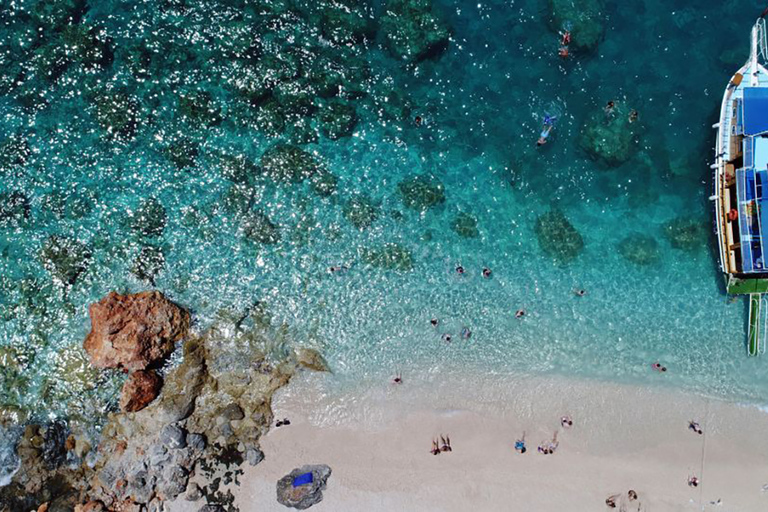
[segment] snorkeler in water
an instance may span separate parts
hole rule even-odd
[[[547,140],[554,126],[554,122],[557,117],[546,115],[544,119],[544,124],[543,122],[544,128],[537,142],[537,146],[541,146],[547,143]]]

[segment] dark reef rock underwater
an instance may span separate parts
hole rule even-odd
[[[581,149],[585,151],[590,158],[605,168],[617,167],[626,162],[635,155],[638,149],[642,126],[638,120],[630,121],[631,109],[625,103],[616,101],[613,110],[609,114],[602,107],[591,115],[583,126],[578,141]]]
[[[331,468],[326,465],[308,465],[295,469],[281,479],[277,483],[277,501],[287,507],[302,510],[306,509],[322,501],[323,497],[322,491],[326,488],[327,481],[331,474]],[[312,477],[312,482],[301,485],[294,486],[294,479],[307,473],[311,473]]]
[[[386,0],[383,10],[383,14],[380,20],[381,29],[384,34],[387,46],[392,55],[407,62],[416,62],[440,55],[448,46],[450,35],[448,28],[442,19],[434,12],[432,0]]]
[[[539,216],[536,222],[535,229],[539,244],[542,250],[547,254],[555,259],[559,263],[567,263],[573,260],[582,252],[584,245],[583,238],[577,230],[559,210],[552,210]]]
[[[595,50],[604,33],[604,6],[601,0],[549,0],[550,20],[550,26],[553,31],[558,32],[567,30],[571,32],[571,46],[579,51],[585,52]]]

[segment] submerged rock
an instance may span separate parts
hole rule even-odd
[[[308,508],[322,501],[323,497],[322,491],[326,488],[327,481],[331,474],[331,468],[326,465],[305,465],[292,471],[277,482],[277,498],[278,502],[287,507],[303,510]],[[312,482],[294,487],[293,484],[295,478],[306,473],[312,473]]]
[[[181,136],[170,142],[165,148],[165,153],[169,161],[173,163],[178,170],[186,169],[195,165],[198,154],[198,146],[194,141],[187,137]]]
[[[148,282],[154,286],[157,275],[163,270],[165,263],[165,258],[161,247],[150,245],[142,247],[139,253],[134,260],[131,272],[139,279]]]
[[[268,216],[262,212],[257,211],[248,213],[244,221],[243,226],[244,233],[247,239],[260,244],[271,245],[278,243],[281,238],[280,231],[277,225],[271,222]]]
[[[406,207],[416,210],[424,211],[445,202],[445,196],[443,184],[435,178],[425,175],[419,175],[405,179],[398,184],[398,188],[403,202]]]
[[[369,14],[366,10],[366,4],[357,0],[335,0],[337,1],[319,3],[322,9],[318,26],[322,29],[324,36],[335,43],[341,45],[355,44],[371,38],[374,33],[374,27]]]
[[[432,0],[386,0],[380,22],[381,29],[384,34],[388,49],[395,57],[411,63],[438,56],[448,47],[450,36],[448,28],[442,19],[433,12]]]
[[[591,159],[606,167],[616,167],[629,160],[637,152],[641,126],[638,121],[630,122],[630,114],[631,110],[626,104],[617,102],[611,114],[607,114],[602,108],[594,113],[587,121],[583,127],[579,139],[579,145],[588,155]]]
[[[458,214],[452,223],[451,227],[458,235],[464,238],[475,238],[479,236],[479,231],[477,228],[477,219],[469,213],[463,212]]]
[[[552,210],[539,216],[536,222],[535,229],[539,244],[542,250],[560,263],[567,263],[573,260],[582,252],[584,244],[582,237],[575,228],[559,210]]]
[[[324,170],[316,174],[312,179],[311,185],[313,190],[318,196],[327,197],[331,195],[336,191],[338,183],[338,177],[332,173]]]
[[[395,243],[388,243],[374,248],[365,248],[361,250],[361,258],[365,263],[374,267],[389,270],[408,271],[412,270],[414,264],[411,251]]]
[[[23,224],[28,220],[30,211],[30,205],[29,200],[25,194],[21,192],[16,191],[0,193],[0,227],[17,227]]]
[[[569,30],[571,34],[571,46],[575,49],[581,51],[590,51],[595,49],[602,38],[604,33],[603,16],[604,7],[601,0],[549,0],[550,20],[550,25],[553,31],[558,32]]]
[[[347,201],[343,208],[343,214],[346,220],[350,222],[354,227],[360,230],[368,228],[378,217],[378,210],[370,198],[364,195],[358,195]]]
[[[642,266],[652,265],[660,260],[660,251],[658,243],[655,238],[647,235],[635,234],[623,239],[618,245],[618,249],[621,256],[632,263]]]
[[[167,221],[167,217],[166,210],[157,198],[148,198],[141,203],[132,220],[131,226],[134,232],[143,237],[157,237],[161,236],[166,225]]]
[[[197,127],[210,127],[218,124],[222,121],[220,108],[214,101],[210,94],[204,91],[193,91],[179,96],[179,112],[185,120],[191,123]]]
[[[299,367],[319,372],[330,372],[330,369],[325,359],[317,350],[308,348],[300,348],[295,351],[295,356],[296,362]]]
[[[109,136],[119,139],[131,139],[135,133],[138,122],[138,104],[135,99],[125,93],[120,92],[104,93],[95,99],[96,113],[96,118],[99,124]]]
[[[57,235],[52,235],[47,239],[42,248],[40,255],[44,266],[57,280],[66,285],[74,285],[80,275],[86,271],[90,263],[92,254],[90,249],[84,244],[68,237]]]
[[[312,177],[321,170],[321,165],[315,157],[297,146],[285,144],[281,144],[273,147],[266,151],[262,156],[261,161],[261,165],[266,175],[275,180],[281,182],[289,182],[298,183]]]
[[[119,403],[120,409],[125,412],[135,412],[143,409],[156,399],[159,394],[162,387],[162,379],[152,370],[145,371],[141,370],[131,373],[128,379],[122,387]]]
[[[90,357],[92,365],[99,368],[122,368],[130,370],[142,370],[165,359],[174,349],[174,344],[185,338],[188,333],[190,321],[190,314],[169,300],[161,292],[151,291],[134,294],[122,295],[112,292],[100,301],[90,305],[91,329],[84,342],[83,346]]]
[[[664,227],[664,234],[674,248],[689,251],[697,249],[705,245],[708,233],[708,228],[706,224],[694,218],[682,216],[669,221]]]
[[[259,167],[244,155],[233,155],[221,154],[216,157],[215,162],[219,169],[223,177],[237,184],[245,184],[253,181],[256,176],[260,173]]]
[[[321,123],[321,130],[324,135],[330,139],[334,140],[351,135],[358,121],[357,114],[355,108],[351,105],[337,101],[329,103],[322,108],[319,115],[319,119]]]

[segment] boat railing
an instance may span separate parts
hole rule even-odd
[[[764,17],[762,17],[757,20],[756,25],[757,47],[761,58],[763,62],[768,62],[768,33],[766,30],[766,21]]]

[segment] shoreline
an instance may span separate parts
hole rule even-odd
[[[388,383],[342,394],[332,394],[334,375],[302,373],[276,393],[273,404],[275,419],[290,418],[291,426],[271,429],[260,441],[267,459],[256,467],[246,467],[238,488],[232,488],[241,511],[285,511],[275,500],[275,482],[294,468],[306,464],[328,464],[333,469],[323,501],[312,508],[320,511],[391,510],[447,511],[528,509],[544,512],[609,510],[603,503],[608,496],[634,489],[640,497],[630,510],[668,510],[757,510],[766,506],[768,495],[760,489],[768,482],[764,469],[768,446],[764,436],[768,415],[758,408],[700,397],[682,392],[551,377],[505,379],[497,376],[473,377],[472,384],[454,378],[396,385]],[[432,437],[450,434],[453,452],[433,456],[429,452]],[[548,457],[535,452],[538,444],[550,438],[558,430],[559,448]],[[525,430],[528,453],[519,455],[512,446]],[[705,432],[701,437],[686,428],[689,420],[698,420]],[[559,417],[570,414],[575,426],[566,430],[559,428]],[[196,510],[195,505],[177,501],[171,510]],[[698,488],[688,487],[687,478],[694,473],[702,481]]]

